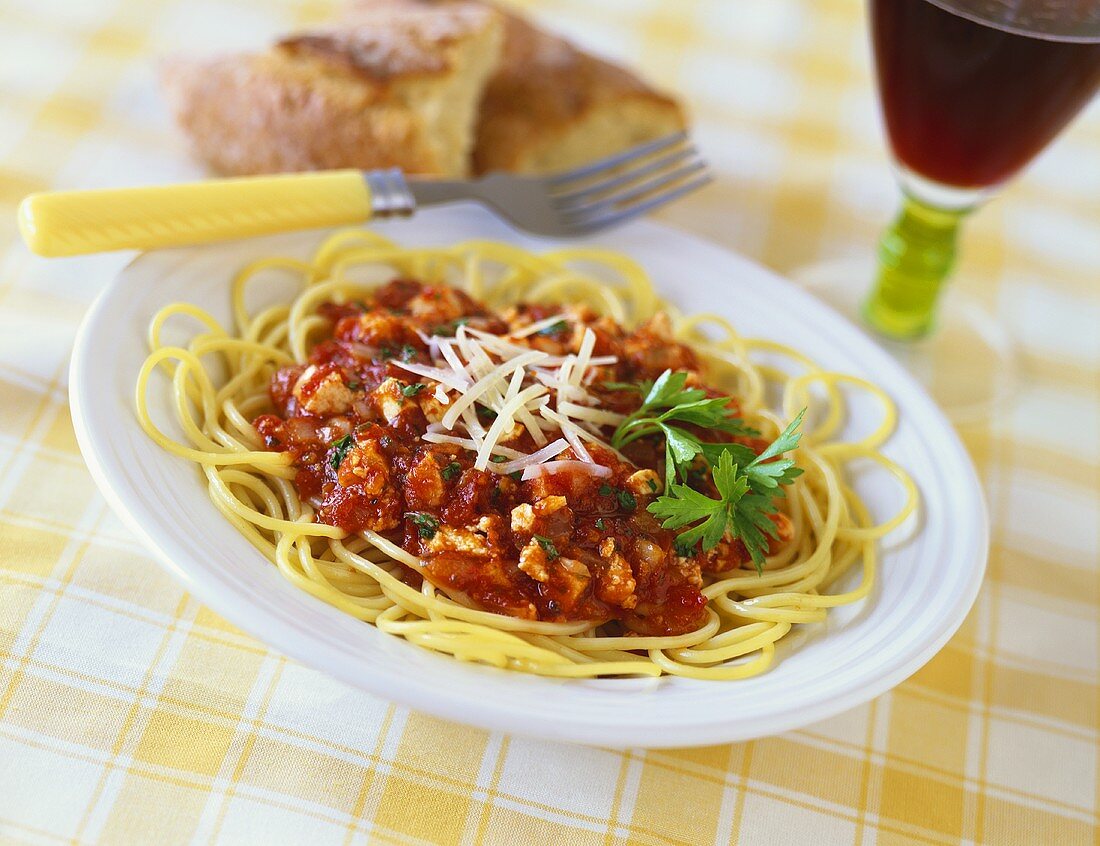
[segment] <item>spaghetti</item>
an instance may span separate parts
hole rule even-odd
[[[742,337],[721,316],[682,316],[661,301],[643,270],[623,255],[581,247],[537,254],[496,242],[468,242],[449,247],[404,248],[364,229],[331,235],[309,261],[267,257],[238,272],[231,289],[235,332],[192,304],[174,303],[157,312],[149,327],[150,352],[136,387],[137,415],[146,433],[165,449],[200,466],[213,504],[293,584],[341,610],[419,646],[465,660],[549,676],[575,677],[679,675],[707,680],[755,676],[772,665],[777,644],[797,625],[823,622],[829,608],[865,599],[875,582],[878,540],[901,525],[917,506],[917,490],[905,471],[879,451],[897,423],[895,405],[883,391],[862,379],[822,369],[807,357],[779,343]],[[565,315],[589,314],[628,327],[643,326],[665,312],[678,346],[698,356],[708,382],[736,400],[739,418],[765,439],[779,433],[805,407],[811,411],[800,446],[790,454],[803,474],[791,481],[774,519],[788,531],[783,543],[771,543],[758,572],[746,555],[683,576],[701,601],[689,631],[642,618],[630,599],[599,602],[588,591],[575,607],[589,618],[569,618],[552,602],[503,610],[475,600],[450,573],[443,579],[438,561],[410,551],[438,544],[439,520],[430,514],[404,513],[405,537],[361,519],[350,532],[317,490],[305,497],[304,461],[366,476],[360,446],[337,415],[310,426],[331,442],[322,456],[278,448],[262,420],[286,423],[271,411],[280,373],[290,373],[300,400],[303,384],[320,403],[331,369],[308,364],[339,319],[369,320],[364,302],[394,280],[417,280],[499,310],[528,302],[568,304],[529,312],[523,326],[493,331],[492,319],[455,321],[448,331],[424,333],[404,361],[388,350],[385,369],[415,383],[387,376],[377,390],[396,386],[393,403],[438,411],[421,440],[457,459],[443,469],[456,478],[498,478],[509,490],[552,489],[576,478],[615,505],[615,495],[638,511],[632,530],[623,517],[596,518],[596,530],[612,524],[634,538],[647,518],[622,479],[637,466],[609,445],[607,433],[627,416],[595,401],[594,375],[617,366],[616,356],[600,354],[595,331],[582,319],[559,351],[539,340],[561,332]],[[897,478],[906,501],[896,515],[878,526],[844,474],[846,463],[867,459]],[[867,392],[881,405],[882,420],[873,432],[855,443],[835,440],[847,414],[844,388]],[[302,290],[292,302],[250,312],[245,295],[251,280],[272,269],[295,275]],[[187,443],[179,443],[159,429],[148,411],[149,379],[160,368],[171,376],[171,405]],[[542,535],[526,530],[535,562],[519,576],[541,591],[547,586],[546,561],[582,569],[589,584],[588,566],[563,556]],[[202,327],[185,346],[166,345],[161,338],[166,322],[187,317]],[[671,534],[655,528],[645,541],[657,556],[684,563],[650,541]],[[859,586],[831,594],[843,576],[859,567]],[[534,519],[529,503],[517,499],[512,518]],[[600,549],[611,561],[622,549],[605,539]],[[656,473],[632,473],[657,490]],[[387,486],[378,485],[372,503],[393,495]],[[675,555],[702,557],[678,547]]]

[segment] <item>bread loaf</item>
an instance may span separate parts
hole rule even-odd
[[[176,60],[165,67],[163,81],[174,115],[200,157],[221,174],[245,174],[349,167],[362,168],[400,167],[408,173],[459,176],[468,174],[477,109],[486,80],[498,62],[502,38],[501,16],[493,9],[472,0],[378,0],[369,14],[283,39],[264,54],[227,56],[207,61]]]

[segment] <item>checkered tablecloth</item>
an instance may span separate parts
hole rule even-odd
[[[0,843],[704,844],[1094,843],[1098,818],[1098,505],[1100,494],[1100,110],[1094,107],[1016,184],[972,221],[966,237],[959,282],[1009,326],[1022,349],[1027,378],[1014,405],[994,420],[962,431],[987,491],[994,528],[989,576],[973,613],[945,650],[904,685],[870,704],[801,731],[750,743],[691,750],[615,752],[532,741],[448,724],[365,695],[275,654],[203,607],[158,568],[109,511],[86,471],[75,442],[66,399],[66,370],[74,333],[86,307],[124,260],[118,256],[48,262],[31,258],[16,241],[13,210],[28,191],[183,179],[199,173],[170,127],[154,88],[154,61],[169,51],[244,47],[328,12],[326,2],[278,0],[0,0],[0,503]],[[813,260],[866,253],[896,204],[871,88],[863,6],[855,0],[548,0],[527,5],[581,41],[633,62],[688,99],[697,118],[699,141],[720,172],[718,184],[665,212],[662,218],[786,271]]]

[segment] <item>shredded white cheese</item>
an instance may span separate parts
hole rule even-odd
[[[600,426],[618,425],[625,416],[595,407],[597,401],[584,387],[598,366],[617,364],[615,356],[592,356],[597,338],[593,329],[585,327],[577,353],[557,356],[512,343],[568,318],[558,314],[504,337],[463,325],[457,326],[454,338],[421,335],[432,359],[431,365],[392,360],[391,364],[420,377],[436,381],[433,397],[446,408],[440,423],[430,424],[425,441],[455,445],[476,452],[474,467],[505,474],[523,470],[525,479],[573,468],[603,478],[612,471],[597,462],[585,442],[611,449],[600,437]],[[510,437],[518,424],[526,430],[539,449],[530,454],[500,445],[500,441]],[[478,406],[495,413],[492,422],[481,423]],[[568,448],[577,460],[554,460]],[[490,465],[492,456],[504,456],[508,462]]]

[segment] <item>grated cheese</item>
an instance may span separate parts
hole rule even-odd
[[[509,336],[500,336],[463,325],[457,326],[454,337],[423,337],[432,358],[432,365],[393,361],[393,365],[437,383],[433,393],[441,405],[447,406],[440,423],[431,424],[424,440],[460,446],[475,452],[475,469],[506,473],[524,470],[524,479],[573,468],[604,478],[612,471],[600,464],[585,445],[586,441],[615,452],[599,437],[601,425],[617,425],[625,416],[595,407],[596,399],[584,388],[598,366],[617,364],[615,356],[593,356],[597,338],[593,329],[585,327],[577,353],[557,356],[510,342],[509,338],[523,338],[566,318],[560,314],[535,323]],[[499,445],[500,439],[509,437],[517,424],[526,430],[539,448],[530,454]],[[497,415],[488,428],[478,419],[478,405],[491,410]],[[568,448],[577,460],[553,460]],[[491,456],[504,456],[508,462],[490,466]],[[560,438],[547,433],[560,432]]]
[[[598,464],[590,464],[582,461],[568,460],[552,461],[527,467],[524,471],[521,478],[526,481],[544,475],[548,475],[571,470],[579,471],[588,473],[599,478],[609,478],[612,474],[611,468]]]

